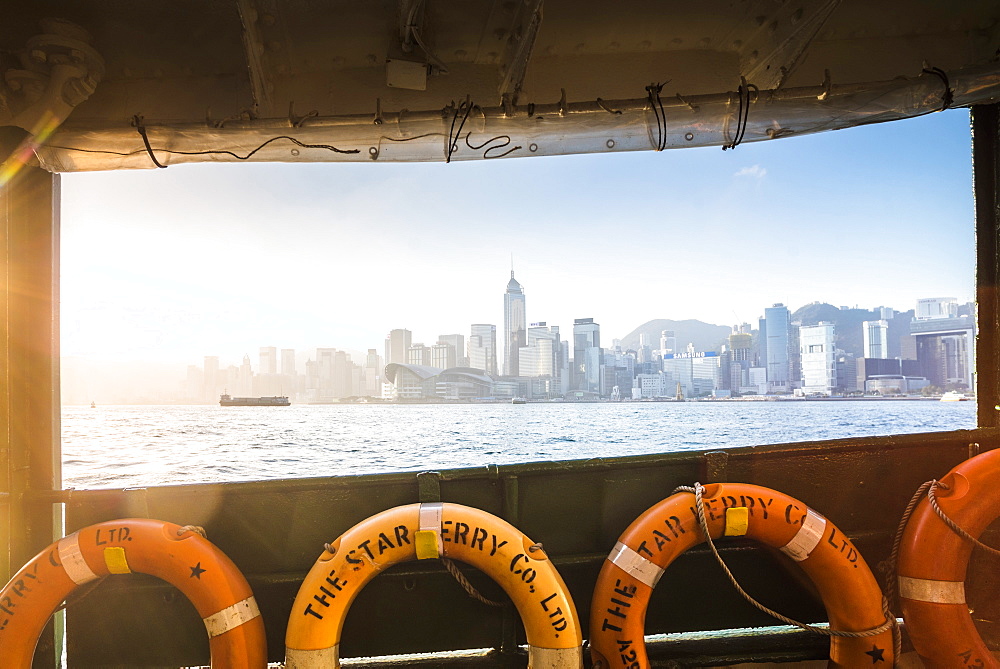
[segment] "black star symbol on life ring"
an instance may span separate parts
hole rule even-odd
[[[200,561],[194,566],[190,567],[191,573],[190,577],[196,578],[200,580],[200,575],[208,570],[201,568]]]
[[[872,664],[875,664],[880,661],[885,662],[883,655],[885,649],[881,649],[873,644],[871,651],[866,651],[865,654],[872,657]]]

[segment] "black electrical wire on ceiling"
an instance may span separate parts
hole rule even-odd
[[[359,154],[359,149],[344,150],[331,145],[321,144],[306,144],[291,136],[282,135],[273,137],[265,141],[244,156],[239,155],[232,151],[222,149],[218,150],[184,151],[158,148],[154,150],[163,153],[178,155],[229,155],[238,160],[247,160],[271,143],[282,139],[287,140],[300,147],[310,149],[322,149],[342,154]],[[146,140],[144,149],[140,151],[134,151],[122,152],[105,150],[85,149],[85,148],[47,144],[47,147],[62,150],[127,157],[140,153],[148,153],[158,167],[168,167],[159,163],[152,154],[153,149]]]
[[[953,91],[950,86],[948,75],[941,69],[937,67],[925,67],[921,72],[935,75],[941,79],[944,86],[944,91],[941,96],[942,100],[942,108],[938,111],[943,111],[951,107],[953,103]]]
[[[466,100],[459,104],[455,109],[449,132],[447,149],[446,154],[446,163],[450,163],[452,154],[458,149],[458,141],[461,136],[462,130],[469,116],[474,105],[467,96]],[[455,127],[458,117],[465,111],[456,133]]]
[[[751,89],[756,94],[759,90],[755,85],[746,83],[746,80],[741,78],[741,83],[738,89],[737,94],[739,102],[739,106],[737,114],[737,127],[731,143],[722,147],[724,151],[728,149],[734,149],[743,141],[745,134],[748,121],[751,98]]]
[[[660,96],[664,83],[654,83],[646,87],[648,100],[653,110],[657,124],[657,137],[655,150],[658,152],[666,149],[667,145],[667,127],[665,110]]]

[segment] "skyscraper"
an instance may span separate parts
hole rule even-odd
[[[519,358],[520,372],[521,376],[538,377],[549,377],[558,381],[561,376],[560,360],[561,356],[561,343],[558,325],[549,327],[545,322],[531,323],[527,331],[527,345],[521,348]]]
[[[761,331],[766,331],[765,340],[767,378],[771,391],[788,392],[791,387],[790,381],[791,363],[789,347],[791,336],[790,311],[782,303],[776,303],[770,308],[765,308],[764,323]]]
[[[670,330],[662,330],[660,338],[660,353],[661,357],[669,353],[676,353],[676,341],[675,332]]]
[[[503,373],[508,376],[519,376],[519,349],[526,345],[526,320],[525,297],[520,284],[515,281],[513,269],[504,296],[504,368]]]
[[[466,356],[465,339],[464,335],[458,334],[445,334],[438,337],[438,344],[445,344],[451,346],[454,351],[454,361],[448,366],[452,367],[456,366],[463,367],[469,366],[468,360]]]
[[[472,324],[468,346],[469,367],[480,369],[491,375],[497,375],[496,341],[496,326],[491,324]]]
[[[599,324],[594,323],[593,318],[574,319],[573,340],[573,351],[574,389],[601,393],[601,368],[600,328]]]
[[[800,345],[802,365],[802,388],[807,394],[816,393],[827,395],[832,394],[837,386],[836,360],[834,339],[835,333],[833,324],[828,322],[822,322],[814,326],[804,326],[800,328]]]
[[[281,349],[281,374],[284,376],[294,377],[296,374],[296,355],[294,349]]]
[[[272,375],[277,373],[277,351],[276,347],[260,347],[259,356],[259,367],[258,374],[265,375]]]
[[[889,357],[888,352],[888,323],[885,319],[875,321],[865,321],[862,323],[863,331],[863,352],[865,358],[870,358],[885,359]]]
[[[397,363],[404,364],[407,362],[407,352],[411,345],[412,334],[409,330],[403,329],[393,329],[387,336],[385,342],[385,364]]]

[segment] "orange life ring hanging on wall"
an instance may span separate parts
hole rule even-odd
[[[50,616],[72,591],[81,585],[113,574],[144,573],[159,577],[177,587],[193,604],[202,618],[209,636],[212,666],[264,669],[267,663],[264,626],[250,587],[239,570],[225,554],[195,531],[172,523],[146,519],[123,519],[91,525],[54,543],[33,558],[0,591],[0,656],[4,669],[30,669],[37,640]]]
[[[937,515],[929,497],[925,497],[915,509],[908,521],[901,540],[898,567],[898,580],[900,600],[910,639],[926,667],[972,667],[996,669],[1000,666],[978,634],[966,603],[964,582],[973,543],[961,537]],[[1000,516],[1000,450],[993,450],[976,456],[955,467],[930,491],[942,512],[973,538],[977,539],[990,524]]]
[[[395,507],[364,520],[341,535],[321,554],[301,585],[293,605],[286,634],[286,669],[332,669],[339,666],[339,646],[343,625],[349,607],[362,588],[379,573],[393,564],[417,559],[452,558],[477,567],[499,584],[513,601],[523,621],[529,647],[529,666],[535,669],[576,669],[582,667],[582,634],[573,601],[563,581],[543,550],[510,524],[482,510],[451,503],[425,503]]]
[[[850,540],[830,522],[802,502],[774,490],[750,484],[720,483],[704,485],[703,506],[711,537],[746,536],[780,550],[799,564],[817,587],[825,606],[832,630],[863,632],[886,626],[884,631],[865,637],[831,637],[829,667],[893,666],[893,638],[882,608],[882,593],[867,565]],[[695,494],[679,492],[654,505],[633,522],[620,537],[599,574],[591,606],[590,647],[595,669],[645,669],[649,664],[643,639],[646,610],[653,588],[672,561],[686,550],[704,540],[695,511]]]

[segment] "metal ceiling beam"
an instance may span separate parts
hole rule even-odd
[[[762,89],[779,89],[799,63],[802,56],[842,0],[827,0],[807,13],[804,8],[791,5],[772,16],[759,16],[755,19],[759,26],[756,36],[741,49],[741,69],[746,80]]]
[[[541,25],[543,0],[522,0],[514,19],[513,27],[501,58],[501,71],[503,78],[498,90],[499,97],[501,102],[507,101],[512,105],[517,103],[533,48]]]
[[[267,74],[264,40],[260,28],[260,12],[253,0],[236,0],[242,27],[242,38],[253,100],[253,113],[258,116],[268,116],[272,114],[270,94],[273,86]]]

